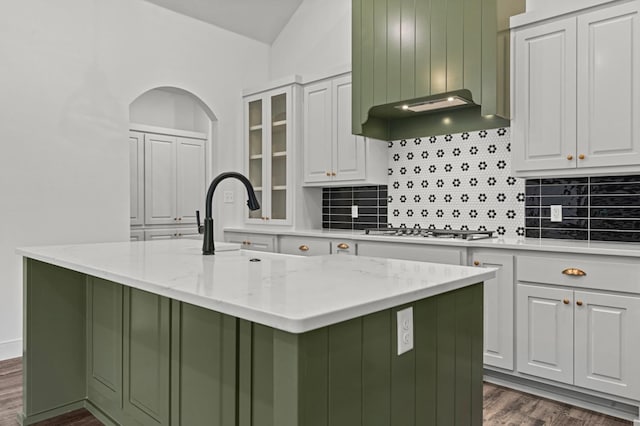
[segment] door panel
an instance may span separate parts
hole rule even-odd
[[[640,113],[640,18],[636,1],[625,4],[596,11],[579,16],[578,21],[578,111],[578,119],[581,124],[578,129],[578,153],[586,155],[584,159],[578,161],[578,167],[615,166],[640,163],[640,122],[637,118]]]
[[[180,218],[179,223],[183,224],[187,223],[196,224],[195,210],[200,210],[203,215],[204,211],[204,204],[206,196],[205,179],[205,146],[204,141],[195,139],[178,138],[177,145],[177,216]]]
[[[575,385],[634,399],[640,399],[640,366],[637,361],[640,347],[637,335],[637,327],[640,322],[640,298],[585,292],[575,292],[575,299],[582,302],[581,306],[575,305]]]
[[[332,172],[332,150],[331,83],[323,82],[304,89],[304,182],[322,182],[332,180],[327,174]]]
[[[146,224],[176,224],[176,207],[176,137],[146,134],[145,139],[145,214]]]
[[[142,225],[144,222],[144,134],[137,132],[131,131],[129,136],[130,168],[130,225]]]
[[[333,94],[333,109],[334,125],[332,130],[335,142],[333,151],[333,170],[336,174],[334,180],[352,180],[363,179],[366,177],[365,158],[365,138],[352,134],[351,119],[352,96],[351,87],[351,77],[342,78],[334,80],[332,92]]]
[[[536,376],[569,384],[573,384],[573,293],[568,290],[518,284],[517,289],[517,339],[518,371]]]

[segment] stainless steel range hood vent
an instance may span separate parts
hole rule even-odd
[[[416,112],[425,112],[444,109],[448,108],[468,105],[472,105],[473,102],[458,96],[449,96],[444,98],[410,104],[406,104],[395,106],[395,108],[405,111]]]

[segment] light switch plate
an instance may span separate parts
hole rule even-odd
[[[352,205],[351,212],[351,217],[354,218],[358,218],[358,205]]]
[[[550,206],[551,212],[551,222],[562,222],[562,205],[552,205]]]
[[[413,349],[414,344],[413,321],[413,308],[411,307],[397,312],[397,324],[398,356]]]
[[[234,195],[233,191],[224,191],[223,195],[224,201],[224,203],[233,203],[234,201]]]

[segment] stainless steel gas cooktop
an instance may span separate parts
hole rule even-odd
[[[461,230],[451,229],[430,229],[408,228],[371,228],[365,230],[365,234],[372,235],[403,236],[411,236],[435,238],[452,238],[468,240],[475,240],[479,239],[492,238],[495,231]]]

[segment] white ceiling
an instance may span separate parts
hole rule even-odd
[[[271,45],[303,0],[145,0],[157,5],[194,18],[207,22],[236,33],[238,33]]]

